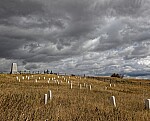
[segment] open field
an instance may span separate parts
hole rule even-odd
[[[13,75],[1,74],[0,77],[0,121],[62,121],[150,121],[150,111],[146,110],[144,104],[145,99],[150,99],[150,80],[144,80],[126,79],[104,78],[83,78],[64,76],[65,77],[60,76],[47,74],[43,75],[37,74],[32,76],[28,74],[29,78],[24,75]],[[52,100],[48,100],[48,102],[45,106],[44,101],[44,94],[47,94],[50,89],[52,92]],[[117,108],[113,107],[109,99],[112,95],[116,97],[116,102]],[[70,84],[72,80],[72,89],[70,89]],[[93,86],[90,91],[90,85]],[[81,90],[79,85],[82,84]],[[16,76],[18,76],[18,81],[16,77]],[[22,79],[23,76],[26,79]],[[110,80],[111,82],[111,88],[110,85]]]

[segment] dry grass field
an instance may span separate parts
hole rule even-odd
[[[126,79],[105,78],[81,78],[77,77],[61,76],[41,74],[29,75],[30,79],[28,80],[25,75],[17,75],[1,74],[0,77],[0,121],[150,121],[150,111],[146,110],[144,104],[145,99],[150,99],[150,80],[144,80]],[[52,100],[48,100],[48,102],[45,106],[44,101],[44,94],[47,94],[50,89],[52,92]],[[112,95],[116,97],[116,102],[117,108],[113,107],[109,99]],[[70,89],[70,83],[72,80],[73,87],[74,88]],[[78,87],[81,83],[83,88]],[[89,85],[93,86],[90,91]],[[16,76],[19,76],[17,81]],[[26,78],[23,81],[22,77]],[[110,79],[111,79],[111,88],[110,85]],[[49,84],[48,81],[49,77],[50,79]],[[37,82],[35,81],[37,78]]]

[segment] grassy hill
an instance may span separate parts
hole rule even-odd
[[[144,104],[145,99],[150,98],[150,80],[123,79],[110,78],[106,77],[88,78],[79,77],[71,76],[73,77],[65,76],[60,76],[47,74],[23,75],[19,75],[1,74],[0,77],[0,120],[3,121],[65,121],[150,121],[150,111],[146,110]],[[48,100],[48,104],[44,104],[44,94],[47,94],[50,89],[52,92],[52,100]],[[117,108],[113,107],[109,99],[112,95],[116,97],[116,102]],[[70,85],[71,81],[73,86],[70,90]],[[111,87],[109,86],[111,82]],[[90,84],[92,88],[90,89]]]

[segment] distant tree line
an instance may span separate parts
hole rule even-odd
[[[48,70],[44,70],[44,74],[53,74],[52,69],[51,72],[47,69]]]
[[[113,77],[122,78],[125,77],[121,74],[120,74],[116,73],[118,74],[114,73],[110,76]]]

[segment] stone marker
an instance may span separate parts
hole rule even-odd
[[[84,88],[86,86],[85,82],[84,84]]]
[[[91,91],[92,86],[90,84],[89,88]]]
[[[44,99],[44,103],[47,104],[47,94],[45,94]]]
[[[70,84],[70,89],[72,89],[72,81]]]
[[[52,97],[52,91],[50,90],[48,91],[49,95],[49,98],[51,101]]]
[[[145,102],[145,109],[150,110],[150,99],[146,99]]]
[[[81,90],[82,86],[82,85],[80,84],[79,86]]]
[[[17,75],[16,79],[18,80],[19,79]]]
[[[110,100],[114,107],[116,107],[116,103],[115,98],[116,97],[112,96],[111,95]]]
[[[17,67],[17,63],[12,63],[11,70],[10,74],[17,74],[18,72]]]

